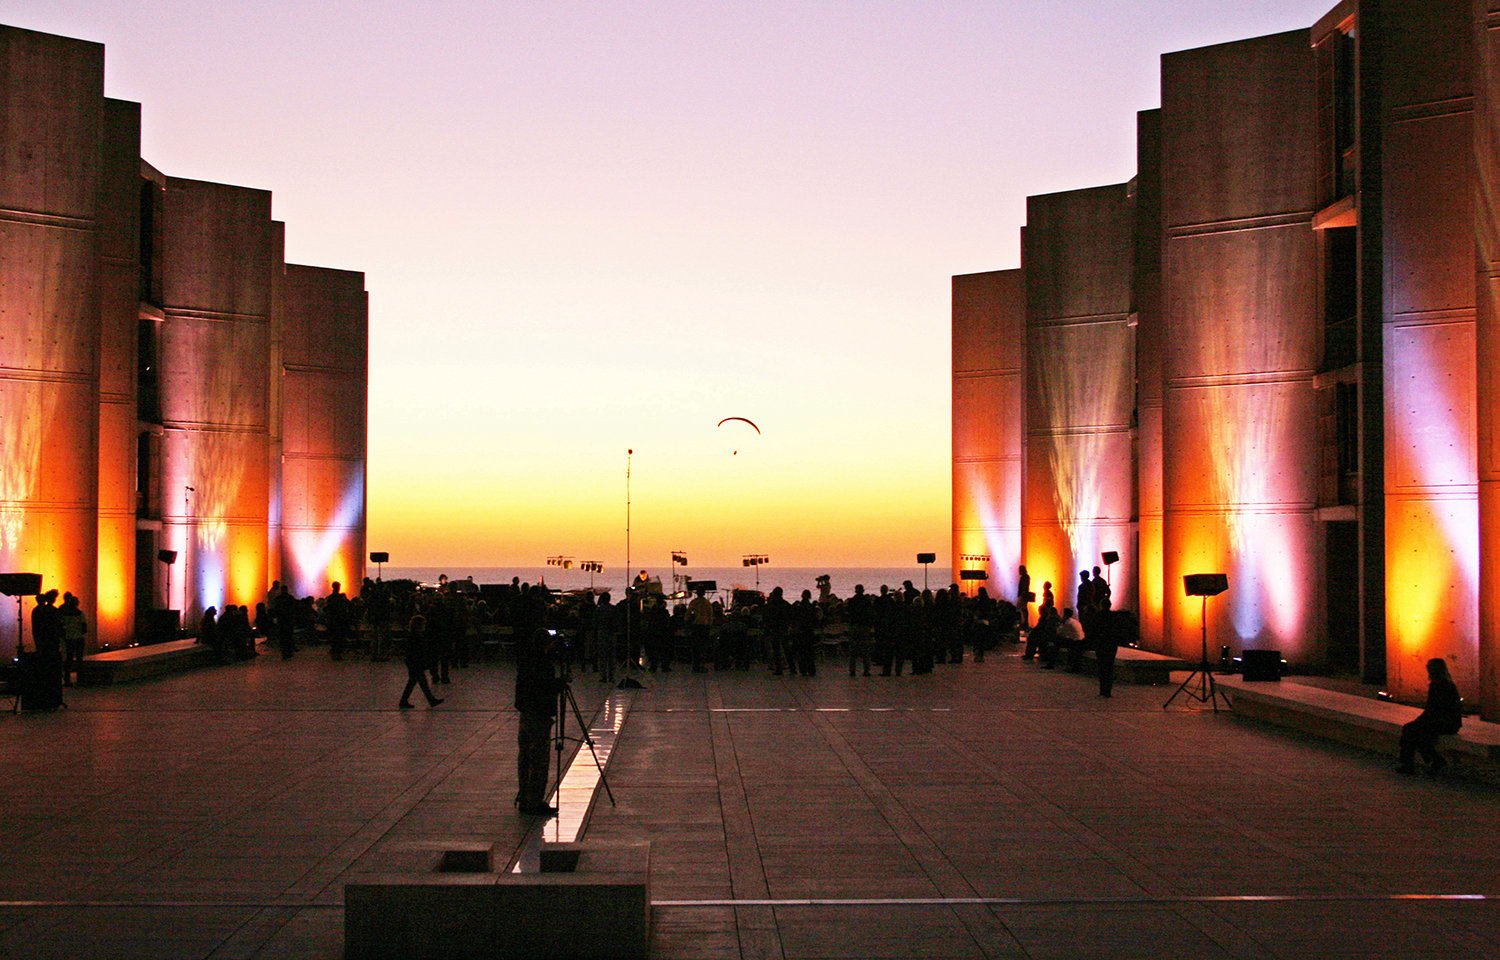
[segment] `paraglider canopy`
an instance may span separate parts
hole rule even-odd
[[[721,427],[726,423],[733,421],[740,421],[749,425],[758,435],[762,435],[759,427],[752,421],[747,418],[737,417],[727,417],[720,421],[716,426]],[[737,456],[737,448],[732,454]]]

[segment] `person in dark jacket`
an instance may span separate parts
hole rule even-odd
[[[444,700],[434,696],[427,681],[426,672],[430,666],[430,656],[427,633],[427,619],[420,611],[412,617],[409,623],[405,652],[405,664],[407,669],[408,679],[399,702],[400,709],[410,709],[414,706],[408,699],[415,688],[420,687],[427,700],[430,708],[439,704]]]
[[[1443,658],[1432,658],[1427,663],[1429,689],[1425,708],[1417,718],[1403,726],[1400,742],[1400,761],[1396,771],[1405,774],[1414,774],[1416,770],[1413,762],[1415,753],[1420,752],[1425,760],[1428,774],[1436,774],[1446,766],[1447,762],[1435,748],[1437,737],[1458,733],[1462,724],[1462,701]]]
[[[560,695],[567,685],[567,679],[556,675],[554,667],[555,631],[538,628],[530,636],[519,641],[516,648],[517,665],[514,705],[519,714],[518,735],[518,790],[515,802],[523,815],[552,816],[558,809],[545,803],[549,769],[549,749]]]

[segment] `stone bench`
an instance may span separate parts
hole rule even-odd
[[[117,682],[130,682],[148,677],[219,664],[221,660],[217,651],[192,639],[184,639],[155,644],[130,647],[88,655],[84,658],[78,681],[83,685],[104,685]]]
[[[1117,682],[1137,684],[1166,684],[1171,682],[1170,674],[1175,671],[1190,671],[1196,668],[1195,664],[1174,656],[1159,654],[1131,647],[1119,647],[1116,654],[1115,677]],[[1097,675],[1097,657],[1095,651],[1091,649],[1084,652],[1084,667],[1092,675]]]
[[[1235,676],[1215,674],[1216,685],[1228,698],[1235,713],[1350,745],[1394,755],[1403,725],[1422,713],[1419,708],[1288,681],[1247,681]],[[1467,716],[1459,734],[1441,737],[1436,745],[1447,757],[1467,756],[1489,763],[1500,761],[1500,725]]]
[[[543,844],[539,857],[540,873],[493,872],[490,846],[452,845],[423,872],[373,875],[345,884],[344,924],[346,960],[479,960],[483,958],[644,958],[647,954],[650,924],[650,843]]]

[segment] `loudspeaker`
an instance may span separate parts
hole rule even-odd
[[[374,563],[381,564],[389,561],[389,556],[388,552],[372,552],[369,554],[370,562]]]
[[[6,573],[0,575],[0,593],[9,596],[34,596],[41,593],[42,575],[35,573]]]
[[[1107,566],[1119,561],[1119,554],[1115,551],[1106,551],[1102,553],[1102,562]]]
[[[1222,573],[1208,573],[1206,574],[1193,574],[1184,576],[1184,584],[1187,596],[1215,596],[1227,590],[1228,586],[1227,575]]]
[[[158,560],[169,565],[175,563],[177,556],[177,552],[172,550],[164,549],[160,549],[157,555]]]
[[[1278,650],[1247,650],[1241,653],[1241,676],[1244,681],[1279,681],[1282,675],[1282,659]]]
[[[919,564],[931,564],[936,562],[936,553],[918,553],[915,561]]]
[[[981,570],[964,570],[960,572],[960,579],[965,580],[987,580],[987,571]]]
[[[686,588],[689,593],[696,593],[700,588],[706,592],[712,592],[717,590],[717,584],[715,580],[698,580],[700,581],[689,580]]]

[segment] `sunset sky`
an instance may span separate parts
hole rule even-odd
[[[1312,25],[1331,0],[1080,0],[1053,10],[1032,2],[505,2],[471,3],[130,0],[0,0],[0,22],[106,44],[106,94],[143,103],[144,156],[166,174],[271,189],[290,261],[364,271],[370,298],[369,546],[401,565],[533,566],[552,554],[624,563],[627,449],[631,449],[632,549],[637,562],[684,549],[701,565],[728,565],[759,551],[783,566],[894,565],[930,549],[949,564],[949,276],[1016,266],[1026,196],[1128,180],[1134,173],[1135,111],[1157,106],[1160,53]]]

